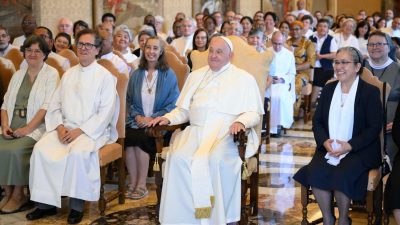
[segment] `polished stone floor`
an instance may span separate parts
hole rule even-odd
[[[272,138],[270,145],[263,145],[260,156],[259,204],[259,216],[251,218],[251,224],[270,225],[290,225],[300,224],[302,217],[300,199],[300,187],[292,178],[293,174],[301,167],[309,162],[314,152],[315,144],[310,124],[302,124],[302,122],[294,124],[296,125],[280,138]],[[84,221],[80,224],[92,224],[96,225],[117,224],[135,224],[142,225],[158,224],[155,213],[154,205],[156,201],[155,189],[151,177],[149,180],[149,188],[150,192],[149,196],[139,201],[127,200],[126,204],[120,205],[115,201],[110,204],[107,209],[105,218],[100,218],[97,208],[97,203],[86,203]],[[28,223],[25,219],[25,212],[9,215],[0,215],[0,225],[39,224],[66,224],[66,219],[68,212],[64,207],[57,215],[49,218]],[[367,216],[365,212],[351,212],[354,225],[365,225]],[[308,218],[311,220],[321,217],[321,213],[315,204],[310,204]],[[394,225],[393,217],[389,224]],[[68,202],[64,198],[63,203]]]

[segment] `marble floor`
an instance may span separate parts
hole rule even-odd
[[[263,145],[261,150],[260,159],[259,200],[259,213],[257,217],[252,217],[250,224],[269,225],[290,225],[300,224],[302,216],[300,198],[300,186],[292,178],[293,174],[301,167],[309,162],[314,152],[315,144],[311,130],[311,124],[302,124],[301,122],[295,124],[293,128],[289,130],[279,138],[272,138],[269,145]],[[110,204],[107,209],[105,218],[101,218],[97,209],[97,203],[86,203],[84,219],[81,224],[105,225],[108,224],[135,224],[142,225],[158,224],[155,213],[154,204],[156,203],[155,186],[152,178],[148,179],[150,193],[149,196],[141,200],[127,200],[124,205],[119,205],[116,200]],[[0,225],[62,224],[66,224],[66,220],[68,212],[64,207],[57,215],[49,218],[32,222],[27,222],[25,218],[27,211],[9,215],[0,215]],[[356,212],[352,211],[351,216],[353,220],[353,225],[365,225],[367,216],[364,212]],[[321,213],[315,204],[310,204],[308,208],[309,209],[308,218],[311,220],[321,217]],[[395,225],[393,218],[390,218],[390,224]],[[63,199],[63,205],[66,205],[67,199]],[[107,187],[111,189],[114,187]]]

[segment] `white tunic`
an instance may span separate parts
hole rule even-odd
[[[252,128],[259,123],[263,109],[258,87],[253,77],[244,71],[239,69],[233,65],[228,64],[218,72],[212,72],[207,66],[193,72],[188,78],[177,102],[177,108],[164,116],[170,120],[171,125],[190,121],[190,125],[177,135],[170,145],[170,150],[167,156],[166,166],[161,200],[160,221],[163,225],[181,224],[223,225],[240,220],[241,160],[238,154],[237,146],[233,141],[233,137],[229,133],[229,128],[233,122],[238,121],[244,124],[246,128]],[[195,214],[196,203],[201,202],[202,198],[208,200],[206,207],[211,207],[210,196],[214,196],[215,204],[212,209],[210,218],[196,219]],[[198,157],[207,159],[207,173],[199,174],[195,178],[193,163],[198,161]],[[254,154],[258,147],[259,141],[255,132],[250,132],[246,153]],[[194,185],[203,180],[211,183],[210,190],[198,190],[202,187]],[[204,193],[212,195],[199,196],[195,193]],[[198,152],[204,152],[204,155],[199,155]]]
[[[171,44],[177,51],[181,56],[185,56],[185,55],[188,50],[192,50],[192,48],[193,34],[191,35],[186,37],[184,36],[181,37],[173,40]]]
[[[115,54],[112,51],[109,53],[101,56],[101,59],[106,59],[112,62],[116,68],[117,68],[119,72],[125,74],[127,77],[129,73],[129,69],[127,65],[124,60],[119,57],[119,56]]]
[[[296,99],[295,92],[295,78],[296,73],[295,60],[293,53],[285,48],[282,48],[280,52],[274,52],[274,58],[270,66],[270,75],[273,76],[284,79],[284,83],[272,84],[271,87],[271,96],[270,131],[272,133],[277,133],[277,126],[280,125],[286,128],[290,128],[293,122],[293,105]]]
[[[98,153],[98,149],[108,143],[116,142],[117,137],[116,124],[119,108],[116,90],[116,78],[96,62],[84,68],[79,64],[66,71],[51,101],[45,118],[46,126],[46,133],[35,145],[30,162],[29,186],[31,191],[31,200],[55,206],[61,207],[61,196],[66,196],[91,201],[99,200],[100,182],[100,171]],[[72,142],[68,144],[61,143],[58,138],[56,128],[62,124],[69,129],[80,128],[84,133]]]
[[[339,33],[335,33],[334,35],[334,39],[335,39],[339,49],[343,47],[353,47],[359,50],[360,50],[359,44],[357,39],[354,35],[350,35],[346,40],[345,38],[341,32]]]

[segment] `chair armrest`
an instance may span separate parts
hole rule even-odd
[[[161,153],[164,146],[164,138],[165,134],[169,131],[174,131],[178,129],[183,129],[189,124],[187,123],[183,123],[185,124],[171,125],[173,126],[163,125],[158,125],[153,127],[149,127],[145,129],[145,133],[150,137],[151,137],[155,138],[157,153]]]
[[[234,142],[238,144],[238,147],[239,155],[243,162],[244,160],[245,162],[245,156],[246,146],[248,138],[246,132],[244,131],[240,131],[240,132],[236,134],[233,136],[234,140]]]

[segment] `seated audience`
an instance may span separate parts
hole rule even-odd
[[[0,184],[5,191],[5,195],[0,202],[0,209],[2,213],[14,213],[20,211],[29,200],[24,191],[24,187],[28,185],[29,173],[29,161],[34,145],[38,141],[45,131],[44,118],[52,95],[58,84],[59,78],[57,70],[49,66],[44,62],[51,51],[44,40],[38,36],[32,35],[25,40],[21,48],[27,63],[27,67],[19,70],[13,75],[9,84],[1,109],[1,124],[0,149]]]
[[[279,25],[279,30],[282,34],[285,40],[285,43],[288,39],[292,38],[290,36],[290,23],[289,23],[286,21],[282,21]]]
[[[173,32],[173,36],[169,36],[167,39],[167,43],[170,44],[171,44],[172,41],[182,36],[182,32],[181,27],[182,29],[182,22],[183,24],[182,20],[175,20],[172,27]]]
[[[383,19],[379,19],[376,24],[376,26],[377,30],[384,31],[384,30],[386,27],[386,20],[382,18]]]
[[[295,118],[299,118],[299,112],[301,104],[301,94],[302,88],[306,86],[310,81],[310,71],[313,66],[314,68],[316,57],[316,53],[314,44],[303,36],[303,23],[300,21],[296,21],[291,24],[291,38],[287,42],[288,46],[292,48],[294,54],[296,65],[296,69],[297,73],[295,79],[295,91],[297,100],[295,105],[294,114]]]
[[[176,39],[175,39],[171,42],[171,46],[173,46],[181,56],[185,56],[187,51],[191,50],[192,46],[193,36],[196,26],[196,21],[192,18],[186,18],[183,20],[182,27],[182,36]]]
[[[231,28],[230,29],[230,25],[231,27],[230,22],[225,21],[221,26],[220,33],[221,34],[224,36],[229,36],[230,34],[229,35]]]
[[[208,49],[209,37],[205,29],[204,28],[200,28],[196,30],[194,34],[192,46],[192,50],[197,50],[201,52],[205,51]],[[191,55],[191,50],[187,55],[188,64],[190,68],[190,70],[192,70],[192,66]]]
[[[72,36],[74,32],[73,27],[74,29],[73,24],[71,20],[67,18],[61,18],[59,21],[57,26],[58,30],[59,33],[63,32],[69,34],[71,36],[72,40],[73,45],[74,43],[74,38],[72,38],[74,36]]]
[[[325,85],[327,81],[334,77],[334,72],[332,64],[334,57],[335,59],[337,48],[338,50],[337,44],[333,37],[329,33],[329,24],[328,20],[324,19],[320,19],[317,24],[317,32],[309,39],[315,44],[316,50],[316,59],[314,67],[313,90],[312,89],[311,103],[314,107],[316,105],[317,99],[321,90]]]
[[[303,34],[306,39],[309,39],[312,34],[313,36],[313,26],[312,28],[313,21],[313,17],[310,15],[305,15],[301,18],[301,22],[302,22],[304,27],[303,28]]]
[[[139,67],[130,77],[127,94],[127,102],[128,114],[125,143],[126,151],[126,164],[129,173],[130,181],[126,196],[131,199],[137,200],[145,197],[148,193],[146,186],[146,181],[150,159],[154,160],[156,152],[155,140],[145,134],[145,129],[150,121],[155,118],[171,111],[175,106],[176,99],[178,98],[179,92],[176,75],[167,65],[164,50],[165,52],[163,41],[158,37],[153,36],[147,39],[144,49],[144,55],[140,61]]]
[[[167,34],[163,32],[163,30],[164,18],[162,16],[158,15],[156,16],[155,17],[155,25],[157,36],[161,37],[162,39],[162,40],[166,41],[166,40],[168,36]]]
[[[230,22],[230,27],[228,28],[230,28],[228,32],[228,36],[231,35],[235,36],[242,37],[243,29],[242,25],[238,22],[238,21],[234,20]]]
[[[25,15],[22,20],[21,25],[22,30],[24,34],[18,37],[15,37],[12,44],[13,45],[19,48],[21,46],[22,46],[27,37],[28,37],[33,34],[33,33],[37,26],[36,20],[34,16],[30,15]]]
[[[15,46],[11,44],[10,43],[10,36],[7,28],[1,25],[0,26],[0,57],[4,57],[12,48],[19,48]]]
[[[284,35],[278,31],[272,35],[272,48],[269,48],[274,52],[274,57],[270,67],[269,74],[272,78],[272,84],[270,90],[271,94],[270,119],[270,133],[276,137],[280,136],[282,128],[290,128],[293,122],[293,105],[296,99],[294,87],[295,83],[294,81],[296,73],[295,60],[293,53],[284,47]]]
[[[131,69],[129,68],[125,60],[121,57],[113,53],[113,37],[110,33],[102,31],[101,32],[100,30],[99,35],[102,39],[102,43],[99,55],[97,56],[102,59],[106,59],[110,61],[120,73],[125,74],[127,77]]]
[[[386,27],[386,28],[380,30],[388,34],[392,37],[399,37],[400,39],[400,17],[395,17],[392,22],[391,26]]]
[[[359,45],[359,50],[360,50],[362,54],[364,59],[366,59],[368,58],[368,54],[367,45],[369,35],[371,30],[368,22],[364,20],[360,22],[357,25],[355,32],[355,37],[357,38]]]
[[[379,89],[363,81],[359,76],[362,72],[362,54],[353,47],[345,47],[338,50],[334,62],[334,69],[338,80],[327,84],[323,90],[313,119],[313,131],[317,147],[310,163],[302,168],[295,174],[294,179],[306,187],[310,186],[323,216],[323,224],[330,225],[336,224],[332,206],[332,199],[334,196],[339,212],[338,225],[351,225],[351,220],[348,213],[351,200],[356,201],[364,200],[366,196],[369,170],[380,166],[381,160],[381,148],[379,135],[382,127],[383,113]]]
[[[247,38],[249,33],[252,28],[253,24],[253,20],[249,17],[248,16],[244,16],[240,21],[240,25],[241,24],[243,29],[242,36],[246,38]]]
[[[213,17],[209,16],[206,16],[204,19],[204,27],[206,30],[209,36],[209,38],[215,34],[219,33],[216,30],[216,21]]]
[[[72,46],[71,37],[69,34],[65,33],[61,32],[63,33],[58,33],[54,40],[55,40],[52,48],[53,52],[59,53],[61,50],[68,49],[72,50]]]
[[[395,47],[395,51],[396,59],[398,60],[396,60],[399,64],[400,62],[400,38],[396,37],[392,37],[392,40]]]
[[[88,29],[89,29],[89,26],[85,21],[80,20],[76,21],[73,25],[73,37],[75,40],[77,35],[81,30]],[[72,39],[72,36],[71,37]]]
[[[116,18],[114,14],[110,13],[105,13],[103,14],[101,19],[102,23],[109,23],[113,25],[114,26],[115,26]]]
[[[265,31],[264,33],[266,37],[266,46],[270,46],[270,43],[269,43],[272,37],[273,32],[277,31],[278,30],[275,26],[278,21],[278,17],[276,14],[276,13],[269,11],[270,12],[266,12],[264,17],[265,27]]]
[[[248,44],[255,47],[258,52],[263,52],[267,49],[266,48],[264,44],[264,32],[258,29],[252,29],[249,33],[247,40]]]
[[[113,49],[121,53],[124,59],[128,65],[132,68],[137,68],[135,67],[134,67],[133,63],[138,57],[132,53],[130,48],[129,45],[132,40],[132,34],[129,28],[125,25],[120,25],[115,29],[113,43]]]
[[[46,133],[35,145],[30,161],[29,185],[31,196],[31,200],[37,202],[37,208],[25,216],[29,220],[35,220],[52,215],[57,213],[56,207],[61,209],[61,196],[70,197],[69,202],[70,211],[67,222],[71,224],[79,223],[83,216],[84,201],[98,201],[100,194],[99,148],[109,143],[114,143],[118,137],[116,126],[119,109],[116,87],[117,80],[110,72],[96,62],[96,56],[100,52],[101,40],[93,30],[84,30],[78,33],[76,42],[79,64],[66,71],[50,102],[45,119],[46,127]]]
[[[156,36],[155,32],[151,30],[145,29],[146,30],[142,30],[138,35],[139,39],[139,48],[134,51],[133,50],[133,54],[137,56],[138,58],[133,62],[136,67],[138,66],[143,55],[145,44],[146,43],[148,38],[155,36]]]
[[[353,47],[359,50],[360,49],[359,44],[357,39],[353,34],[356,28],[356,24],[354,19],[346,19],[341,26],[341,27],[340,31],[334,34],[333,36],[338,46],[338,48],[347,47]]]

